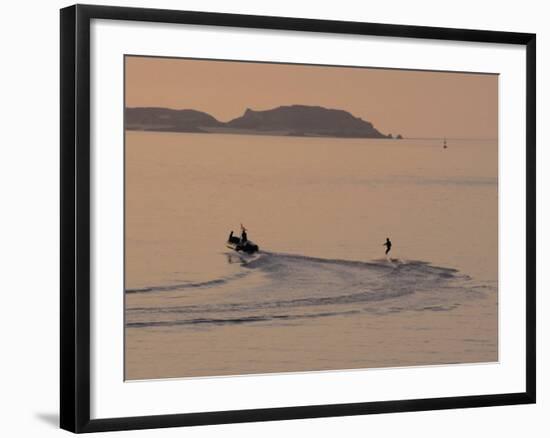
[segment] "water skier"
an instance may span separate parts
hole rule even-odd
[[[383,245],[384,246],[386,246],[386,250],[385,252],[386,256],[390,251],[392,246],[392,243],[388,237],[387,236],[386,241]]]

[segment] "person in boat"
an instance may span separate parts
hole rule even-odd
[[[386,246],[386,250],[385,252],[386,256],[390,251],[392,246],[392,243],[388,237],[387,236],[386,241],[383,245],[384,246]]]
[[[241,244],[246,244],[248,240],[247,235],[246,229],[241,223]]]

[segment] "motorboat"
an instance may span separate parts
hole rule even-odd
[[[233,235],[233,232],[231,232],[227,241],[226,244],[227,247],[234,250],[238,252],[244,252],[250,254],[252,254],[259,251],[259,246],[250,240],[242,241],[242,239],[238,237]]]

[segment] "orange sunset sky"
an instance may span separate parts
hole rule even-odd
[[[151,106],[178,109],[194,109],[206,112],[223,122],[239,116],[248,108],[260,110],[291,104],[317,105],[345,110],[370,122],[383,133],[401,134],[410,137],[485,138],[498,138],[498,75],[465,73],[419,71],[265,63],[125,56],[125,107]]]

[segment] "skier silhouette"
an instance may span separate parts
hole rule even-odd
[[[384,246],[386,246],[386,250],[385,252],[386,256],[390,251],[392,246],[392,243],[388,237],[387,236],[386,241],[383,245]]]

